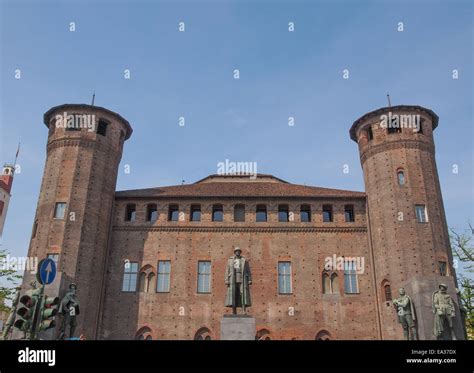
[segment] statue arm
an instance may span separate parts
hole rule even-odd
[[[246,271],[248,279],[249,284],[253,283],[252,282],[252,277],[249,264],[248,263],[247,261],[246,263]]]
[[[229,284],[229,280],[230,274],[228,262],[226,262],[225,278],[225,284],[227,285]]]

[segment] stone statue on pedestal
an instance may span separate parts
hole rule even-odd
[[[241,307],[244,315],[246,312],[246,307],[251,306],[250,287],[252,281],[250,269],[248,261],[242,256],[240,248],[235,247],[233,256],[228,259],[225,274],[225,283],[227,286],[227,293],[225,303],[225,307],[232,307],[233,314],[237,314],[237,307]]]
[[[455,310],[454,303],[451,297],[447,292],[447,285],[443,284],[439,284],[439,290],[435,291],[432,296],[432,305],[434,316],[434,325],[433,332],[434,336],[438,339],[450,339],[446,336],[445,329],[446,324],[448,325],[450,334],[452,340],[456,340],[456,339],[453,327],[453,319],[455,316]]]
[[[407,340],[416,340],[417,338],[416,325],[415,327],[416,317],[415,310],[411,299],[406,293],[404,288],[400,288],[399,291],[400,297],[392,301],[396,308],[398,316],[399,322],[402,325],[404,333],[404,338]]]

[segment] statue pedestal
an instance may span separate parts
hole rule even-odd
[[[255,320],[252,316],[248,315],[225,315],[221,320],[221,340],[255,340],[256,333]]]

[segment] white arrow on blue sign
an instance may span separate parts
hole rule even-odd
[[[56,274],[56,265],[53,259],[47,258],[42,260],[41,260],[38,266],[39,280],[40,283],[46,285],[52,283],[55,278]]]

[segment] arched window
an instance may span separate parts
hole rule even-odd
[[[397,176],[398,184],[400,185],[404,185],[405,183],[405,175],[403,170],[398,170],[397,172]]]
[[[196,333],[194,337],[194,340],[212,340],[212,338],[211,333],[209,329],[205,327],[201,327]]]
[[[322,281],[322,285],[323,293],[326,294],[339,294],[339,286],[338,277],[337,273],[333,272],[325,271],[323,272]]]
[[[255,340],[271,340],[270,331],[266,329],[260,329],[256,334]]]
[[[332,273],[330,279],[331,289],[333,294],[339,294],[339,283],[338,276],[336,273]]]
[[[331,335],[328,331],[324,330],[322,330],[316,334],[315,339],[318,340],[328,340],[332,339]]]
[[[382,283],[383,292],[384,296],[384,301],[388,302],[391,301],[392,301],[392,293],[390,283],[386,280],[385,279]]]
[[[154,285],[155,279],[155,273],[153,268],[151,265],[147,264],[140,270],[139,283],[139,291],[142,292],[152,292],[154,291],[155,283]]]
[[[325,272],[324,271],[322,278],[322,285],[323,293],[325,294],[329,294],[331,293],[330,286],[330,282],[329,273]]]
[[[141,272],[140,274],[139,281],[139,291],[142,292],[146,292],[147,283],[146,278],[147,277],[145,272]]]
[[[155,280],[155,274],[152,272],[151,271],[148,275],[147,280],[147,291],[148,293],[152,293],[154,290],[155,283],[154,278]]]

